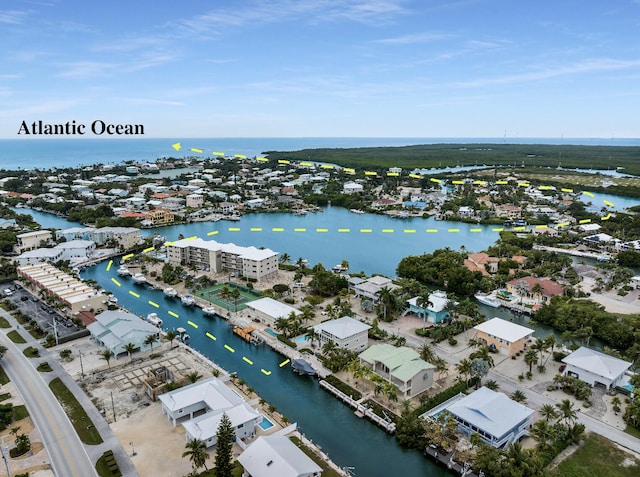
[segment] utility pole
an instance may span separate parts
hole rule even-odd
[[[4,442],[4,437],[6,436],[2,436],[2,440],[0,445],[0,449],[2,454],[3,461],[4,459],[7,475],[7,477],[11,477],[11,476],[8,457],[8,448],[6,444]]]
[[[84,379],[84,374],[82,358],[82,354],[80,350],[79,351],[79,355],[81,370],[81,379]]]
[[[111,401],[113,414],[114,418],[114,422],[116,422],[117,421],[113,397],[113,392],[111,392]]]

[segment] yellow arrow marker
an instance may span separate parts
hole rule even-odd
[[[262,162],[268,162],[268,159],[267,158],[259,157],[258,156],[257,161]]]
[[[601,220],[609,220],[611,216],[611,214],[607,214],[607,215],[601,218]]]
[[[255,232],[262,232],[263,229],[260,227],[252,227],[251,226],[250,231]]]
[[[566,188],[562,188],[561,190],[562,192],[573,193],[573,189]]]
[[[172,311],[168,311],[168,314],[176,318],[179,318],[179,315],[176,313]]]
[[[463,185],[464,183],[464,181],[460,180],[453,180],[452,183],[458,185]]]
[[[478,232],[482,232],[482,229],[480,228],[471,228],[470,231],[471,232],[475,233]]]
[[[286,164],[286,165],[290,164],[290,161],[286,160],[278,160],[278,164]]]
[[[387,176],[390,177],[398,177],[400,174],[396,172],[387,172]]]
[[[607,200],[605,200],[603,201],[605,205],[612,207],[614,207],[614,204],[611,202]]]
[[[195,235],[184,239],[186,241],[190,241],[194,240],[198,238],[199,237]]]
[[[111,260],[110,259],[106,268],[106,271],[109,271],[112,265],[113,261]]]
[[[172,147],[177,151],[179,151],[181,148],[181,143],[178,142],[178,143],[173,144]]]
[[[137,298],[141,297],[140,296],[139,294],[131,290],[130,289],[129,294]]]
[[[328,165],[324,164],[326,165],[321,165],[321,168],[324,169],[332,169],[335,167],[331,165]]]
[[[536,229],[545,229],[549,226],[545,225],[536,225]]]
[[[239,154],[235,154],[234,157],[240,159],[245,159],[248,157],[245,155]]]
[[[480,180],[476,180],[472,183],[475,185],[485,185],[488,183],[485,181]]]
[[[308,167],[312,167],[313,165],[312,163],[308,162],[302,162],[301,161],[300,166]]]
[[[409,174],[409,177],[417,179],[421,179],[422,177],[421,175],[415,174]]]
[[[416,233],[416,229],[404,229],[404,233]]]
[[[152,301],[148,301],[148,304],[156,308],[159,308],[159,305],[156,303]]]
[[[246,362],[251,365],[255,364],[251,360],[244,356],[243,356],[242,360]]]
[[[349,233],[350,231],[350,229],[348,228],[339,228],[338,231],[340,233]]]
[[[558,227],[569,226],[570,224],[570,222],[561,222],[563,223],[558,223],[557,225]]]
[[[190,148],[191,152],[200,153],[204,152],[203,151],[203,149],[194,148]]]
[[[216,235],[220,232],[216,230],[217,231],[211,231],[206,234],[209,236]]]
[[[382,229],[382,233],[394,233],[394,229]]]
[[[195,323],[191,321],[187,321],[187,325],[188,324],[195,328],[196,330],[198,327],[199,326]]]
[[[143,250],[143,253],[146,253],[154,250],[156,249],[152,246],[153,247],[149,247]]]
[[[429,233],[437,233],[438,231],[438,229],[427,229],[426,232]]]
[[[529,187],[530,184],[525,182],[519,182],[518,185],[520,187]]]
[[[363,233],[371,233],[372,231],[372,229],[360,229],[360,232]]]
[[[306,232],[306,228],[294,228],[294,232]]]
[[[126,260],[134,256],[134,255],[135,254],[132,253],[128,254],[122,257],[123,260]]]
[[[513,231],[526,231],[526,227],[524,226],[517,226],[519,227],[514,227]]]
[[[430,178],[431,183],[432,182],[439,183],[443,182],[439,179],[433,178]]]
[[[495,232],[501,232],[505,230],[502,228],[492,228],[492,231]]]
[[[214,151],[213,150],[213,155],[216,156],[223,156],[225,155],[224,152]]]
[[[553,190],[553,187],[551,186],[542,185],[538,187],[540,188],[538,189],[543,190]]]
[[[206,332],[205,335],[206,336],[214,341],[218,340],[217,339],[215,336],[208,332]]]
[[[225,343],[224,348],[233,353],[236,351],[231,347]]]
[[[372,171],[365,171],[365,175],[368,176],[376,176],[377,174],[376,172]]]
[[[590,197],[594,197],[594,194],[588,191],[583,191],[582,193]]]
[[[121,286],[120,282],[114,278],[111,278],[111,281],[118,286]]]
[[[579,224],[583,224],[590,223],[591,221],[591,219],[584,219],[579,221]]]
[[[263,368],[262,367],[261,372],[264,374],[268,376],[272,374],[272,372],[270,371],[268,371]]]
[[[355,169],[351,168],[343,168],[344,173],[355,174]]]
[[[508,184],[508,181],[506,180],[500,180],[496,181],[496,184],[499,185],[504,185]]]
[[[280,363],[279,366],[279,367],[283,367],[290,362],[290,359],[286,359],[286,360]]]
[[[328,232],[328,229],[326,228],[316,228],[316,232],[319,233],[324,233]]]
[[[170,246],[175,245],[176,242],[174,241],[168,241],[167,243],[166,241],[164,245],[166,246]]]
[[[239,232],[241,229],[238,227],[229,227],[228,230],[230,232]]]
[[[458,232],[461,230],[458,228],[452,228],[448,229],[448,232],[452,232],[453,233]]]
[[[284,232],[284,228],[272,228],[272,232]]]

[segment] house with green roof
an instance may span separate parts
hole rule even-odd
[[[433,385],[435,370],[435,366],[421,359],[416,351],[407,347],[397,347],[387,344],[379,344],[370,347],[359,355],[359,359],[362,364],[369,367],[376,373],[395,385],[399,391],[402,399],[408,399],[418,395],[428,389]]]

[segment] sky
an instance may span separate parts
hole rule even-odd
[[[190,0],[172,1],[0,0],[0,138],[17,138],[22,121],[52,123],[104,121],[111,124],[143,124],[146,137],[449,137],[640,138],[640,0],[450,0]]]

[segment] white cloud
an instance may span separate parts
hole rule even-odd
[[[29,11],[13,10],[0,10],[0,23],[11,24],[23,24],[26,18],[29,14]]]
[[[375,40],[374,43],[392,45],[403,45],[421,43],[430,43],[450,38],[454,35],[441,33],[428,33],[419,33]]]

